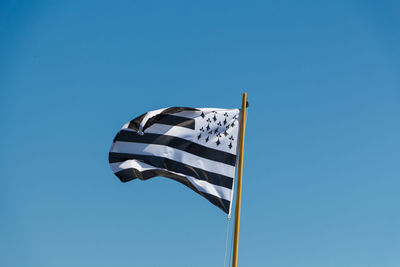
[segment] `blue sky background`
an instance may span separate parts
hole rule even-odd
[[[168,106],[218,107],[240,107],[243,88],[247,91],[250,104],[245,145],[245,162],[239,266],[310,267],[400,267],[400,121],[400,1],[329,1],[1,1],[0,10],[0,265],[5,267],[170,266],[223,266],[226,220],[224,213],[182,185],[164,178],[121,184],[108,167],[108,151],[115,134],[124,123],[146,111]]]

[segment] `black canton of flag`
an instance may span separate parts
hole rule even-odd
[[[204,197],[227,213],[229,213],[233,194],[233,181],[235,176],[236,152],[239,122],[238,121],[240,109],[221,109],[174,107],[147,112],[124,125],[114,139],[109,154],[109,161],[111,168],[115,174],[123,183],[137,178],[144,180],[157,176],[163,176],[177,181],[185,185]]]

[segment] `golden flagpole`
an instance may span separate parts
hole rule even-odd
[[[235,216],[234,235],[233,254],[232,267],[237,267],[238,252],[239,238],[240,216],[241,202],[242,177],[243,167],[243,155],[244,145],[245,127],[246,119],[247,97],[247,93],[243,93],[242,100],[241,119],[240,124],[239,155],[238,169],[237,184],[237,192],[236,199]]]

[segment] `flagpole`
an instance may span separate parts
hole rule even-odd
[[[236,201],[235,214],[234,235],[233,254],[232,267],[237,267],[238,252],[239,238],[240,216],[241,202],[242,177],[243,167],[243,155],[244,145],[245,127],[246,119],[247,97],[247,93],[243,93],[242,98],[242,103],[240,127],[239,152],[238,172],[237,181],[237,188]]]

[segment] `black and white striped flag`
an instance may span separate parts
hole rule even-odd
[[[136,178],[144,180],[157,176],[169,177],[189,187],[229,214],[232,201],[236,162],[240,109],[197,108],[173,107],[148,112],[125,124],[115,137],[109,153],[109,161],[112,171],[123,183]]]

